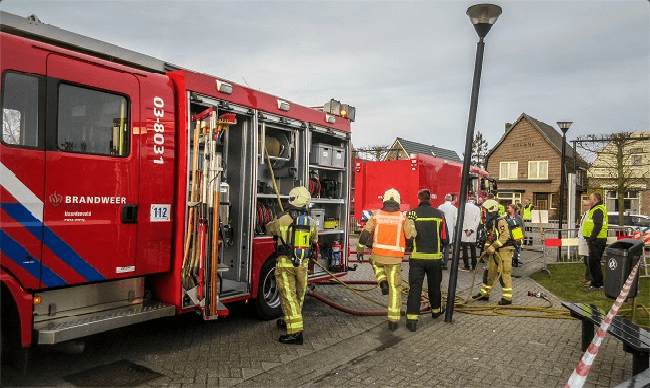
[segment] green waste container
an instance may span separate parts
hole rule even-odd
[[[637,263],[643,253],[644,244],[642,241],[633,239],[621,239],[607,247],[605,252],[606,260],[605,295],[610,298],[614,299],[618,298],[624,284],[633,268]],[[632,283],[627,298],[635,298],[638,292],[639,273],[638,271]]]

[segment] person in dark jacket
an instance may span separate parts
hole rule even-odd
[[[449,244],[448,232],[444,214],[441,210],[432,207],[430,203],[430,190],[424,189],[418,192],[419,207],[407,213],[407,217],[414,222],[417,233],[412,242],[412,250],[409,261],[409,283],[410,287],[407,300],[407,328],[412,331],[416,331],[420,311],[422,287],[425,273],[428,281],[428,296],[432,317],[436,318],[444,313],[441,303],[442,260],[442,247]]]
[[[603,278],[601,264],[601,259],[606,245],[608,230],[608,218],[607,211],[601,200],[600,193],[591,193],[589,200],[592,206],[583,222],[582,231],[582,235],[586,238],[589,252],[589,268],[592,278],[591,285],[586,289],[591,291],[603,289]]]

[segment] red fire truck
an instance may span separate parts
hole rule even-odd
[[[382,200],[385,189],[394,188],[401,194],[401,211],[407,211],[418,206],[417,192],[425,187],[431,191],[431,205],[436,207],[443,203],[446,194],[455,194],[459,197],[461,185],[462,164],[423,154],[418,154],[414,158],[402,160],[374,161],[363,161],[358,158],[355,162],[354,205],[354,218],[362,223],[367,219],[371,211],[382,207]],[[492,182],[488,181],[488,175],[486,171],[471,166],[470,171],[470,194],[484,194],[492,189]]]
[[[354,108],[332,100],[319,109],[310,108],[215,77],[183,69],[166,62],[29,19],[2,12],[1,55],[3,131],[0,145],[2,350],[27,348],[34,344],[54,344],[150,319],[197,310],[207,321],[228,314],[226,303],[250,299],[261,317],[268,319],[282,315],[274,277],[274,239],[265,233],[265,224],[277,214],[294,185],[312,186],[312,213],[319,223],[318,264],[343,274],[347,267],[347,252],[333,260],[332,246],[347,245],[350,183],[350,124],[354,119]],[[311,267],[310,279],[314,281],[328,277],[323,267]]]

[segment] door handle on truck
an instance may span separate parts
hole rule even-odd
[[[121,219],[123,223],[137,223],[137,213],[138,205],[136,204],[125,204],[122,208],[122,215]]]

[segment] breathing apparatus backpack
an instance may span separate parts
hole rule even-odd
[[[506,222],[507,220],[510,233],[510,239],[514,244],[516,246],[520,245],[523,238],[523,228],[520,222],[516,218],[512,218],[506,217]]]
[[[277,254],[286,256],[292,260],[294,266],[297,267],[301,265],[304,259],[312,257],[312,252],[310,240],[311,238],[311,218],[305,215],[300,215],[293,218],[293,221],[288,228],[287,235],[289,243],[285,242],[281,235],[280,238],[282,243],[277,249]]]

